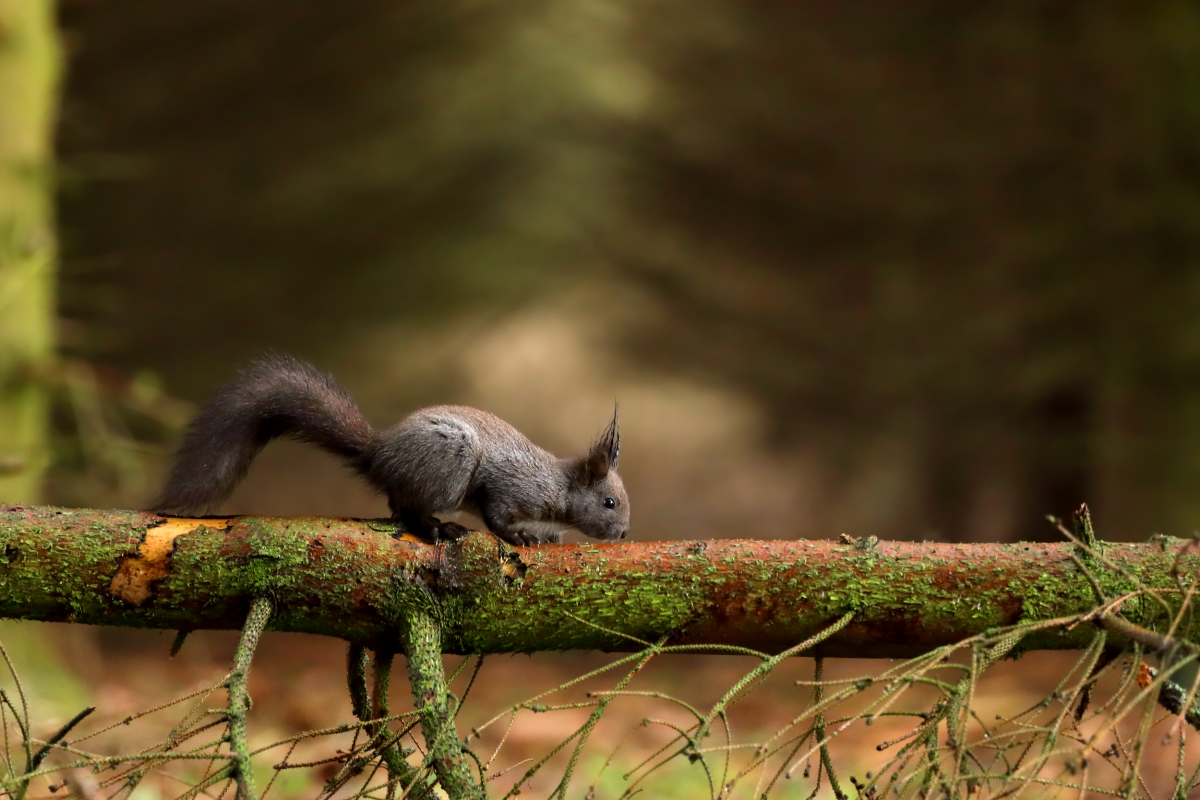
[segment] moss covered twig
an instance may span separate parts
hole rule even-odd
[[[368,657],[366,648],[358,643],[350,643],[347,654],[347,683],[353,712],[360,721],[367,722],[371,717],[370,701],[366,683],[366,668]]]
[[[428,755],[441,786],[451,800],[474,800],[485,796],[481,785],[474,778],[463,746],[457,735],[454,723],[455,712],[446,683],[442,660],[442,640],[438,622],[427,612],[415,611],[405,620],[404,639],[410,681],[415,704],[418,710]]]
[[[410,765],[406,759],[409,752],[401,748],[395,739],[387,740],[388,729],[384,724],[380,723],[368,729],[375,741],[381,745],[380,754],[388,772],[389,780],[387,795],[390,799],[397,782],[406,792],[422,777],[420,771]],[[394,659],[394,649],[390,647],[376,651],[374,665],[374,678],[370,704],[371,716],[378,720],[386,719],[390,714],[388,699],[391,670]],[[427,788],[419,788],[407,794],[415,800],[428,796]]]
[[[233,666],[228,682],[228,706],[229,736],[233,759],[232,767],[237,781],[239,800],[257,800],[258,796],[253,773],[247,734],[247,714],[251,703],[248,688],[248,676],[253,656],[262,633],[265,629],[272,612],[272,601],[264,596],[253,599],[235,654]]]

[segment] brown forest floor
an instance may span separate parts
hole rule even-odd
[[[235,632],[202,632],[191,635],[177,659],[167,659],[172,634],[114,629],[88,629],[46,626],[87,686],[99,711],[77,731],[81,736],[222,678],[236,643]],[[250,718],[251,745],[267,744],[298,732],[351,721],[344,674],[345,645],[340,641],[296,634],[266,634],[257,655],[250,682],[254,705]],[[621,776],[668,740],[671,730],[656,722],[643,726],[644,719],[687,722],[687,713],[663,700],[629,696],[614,702],[593,736],[569,797],[584,798],[606,758],[622,745],[596,789],[595,798],[618,797],[627,785]],[[511,705],[611,661],[615,657],[594,652],[489,657],[460,716],[460,734]],[[704,710],[757,663],[750,658],[714,656],[668,656],[653,661],[628,688],[667,693]],[[1070,653],[1031,653],[1020,660],[1001,663],[983,681],[975,704],[982,720],[1023,711],[1049,695],[1078,656]],[[812,679],[813,659],[801,658],[784,663],[766,682],[734,707],[731,717],[735,742],[758,742],[802,711],[812,690],[794,681]],[[548,713],[522,713],[488,773],[513,768],[495,781],[505,789],[534,761],[554,747],[587,717],[587,709]],[[868,727],[858,723],[837,738],[833,752],[845,789],[852,774],[860,780],[895,750],[879,753],[875,745],[911,731],[912,718],[892,718]],[[167,710],[115,729],[88,744],[105,752],[129,752],[160,740],[181,714]],[[700,768],[679,759],[646,782],[643,797],[702,797],[708,794]],[[1170,796],[1178,750],[1173,742],[1161,747],[1165,724],[1152,733],[1142,772],[1155,797]],[[335,765],[285,771],[270,791],[269,798],[316,797]],[[845,659],[827,662],[827,680],[875,674],[887,668],[889,662]],[[319,760],[350,744],[348,737],[301,743],[289,759],[294,762]],[[186,790],[186,784],[164,776],[137,789],[132,800],[170,800]],[[545,797],[552,790],[566,760],[561,756],[525,786],[522,797]],[[771,797],[806,798],[812,793],[816,759],[811,777],[802,778],[803,766],[773,789]],[[573,695],[549,697],[545,703],[582,699],[583,690],[611,688],[623,673],[615,670],[578,688]],[[401,658],[392,685],[392,712],[411,708]],[[483,758],[490,756],[507,724],[505,718],[473,744]],[[934,696],[915,690],[904,700],[908,709],[928,708]],[[753,797],[758,772],[741,783],[731,797]],[[257,758],[260,771],[283,757],[285,747]],[[1116,774],[1094,772],[1090,779],[1115,786]],[[40,718],[34,715],[44,729],[52,728],[57,720]],[[44,787],[35,787],[32,797],[52,797]],[[213,706],[224,703],[224,692],[213,695]],[[1199,754],[1189,745],[1189,766]],[[848,703],[830,716],[854,710]],[[461,693],[466,673],[453,687]],[[461,660],[447,656],[449,670]],[[820,797],[833,796],[826,783]],[[737,750],[739,759],[751,751]]]

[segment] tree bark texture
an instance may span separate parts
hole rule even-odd
[[[1141,544],[1103,543],[1103,560],[1083,554],[1071,543],[962,544],[881,542],[860,540],[593,543],[514,548],[483,532],[437,547],[397,533],[389,520],[248,517],[184,519],[139,512],[0,506],[0,617],[170,629],[240,629],[254,597],[270,597],[276,610],[268,628],[334,636],[373,647],[392,647],[416,613],[437,623],[445,653],[492,653],[579,649],[634,651],[659,640],[678,645],[736,645],[776,653],[810,637],[853,610],[854,620],[813,651],[826,656],[905,657],[1001,626],[1086,613],[1098,604],[1097,590],[1110,600],[1135,589],[1134,577],[1173,607],[1181,601],[1175,571],[1194,575],[1200,562],[1193,551],[1179,555],[1186,542],[1161,536]],[[1089,624],[1030,632],[1021,649],[1059,649],[1086,646],[1095,632]],[[1164,630],[1167,613],[1158,602],[1141,595],[1123,604],[1121,611],[1133,624]],[[1190,614],[1175,633],[1197,641],[1200,615]]]

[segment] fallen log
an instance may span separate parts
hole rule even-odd
[[[391,640],[414,611],[429,614],[441,626],[443,650],[453,653],[497,653],[591,649],[631,652],[660,641],[676,645],[732,645],[774,654],[804,640],[854,610],[853,621],[815,649],[827,656],[907,657],[999,627],[1087,613],[1105,601],[1149,587],[1120,609],[1127,620],[1146,629],[1162,628],[1182,600],[1177,574],[1196,574],[1198,559],[1184,541],[1162,537],[1140,544],[1101,544],[1102,555],[1088,554],[1072,543],[961,544],[882,542],[873,540],[621,542],[513,547],[484,532],[456,542],[434,546],[399,532],[389,520],[252,517],[184,519],[141,512],[0,505],[0,617],[177,630],[241,629],[253,598],[267,595],[276,608],[269,630],[314,632],[377,648]],[[1082,648],[1095,633],[1091,624],[1030,632],[1020,649]],[[1200,617],[1194,613],[1174,635],[1196,641]]]

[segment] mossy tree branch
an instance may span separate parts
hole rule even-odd
[[[250,665],[259,640],[271,616],[272,604],[267,597],[255,597],[252,602],[235,654],[233,667],[228,682],[228,705],[229,735],[238,790],[237,794],[238,800],[259,800],[251,762],[247,728],[247,714],[251,705],[248,683]]]
[[[405,619],[404,636],[410,682],[428,752],[439,782],[451,800],[474,800],[484,797],[482,785],[472,777],[471,765],[455,728],[454,718],[457,710],[450,698],[441,659],[442,651],[441,628],[429,612],[415,611]]]
[[[380,755],[388,771],[389,781],[388,799],[393,796],[395,785],[391,782],[396,781],[415,800],[428,797],[428,790],[411,791],[410,787],[423,777],[420,772],[407,763],[406,758],[409,752],[401,748],[392,738],[387,726],[381,723],[367,729],[379,748]],[[389,647],[374,652],[374,678],[370,699],[366,702],[367,715],[361,719],[386,719],[390,714],[388,698],[391,671],[394,658],[393,647]],[[351,660],[357,645],[351,643]],[[355,698],[354,704],[357,709],[360,700]],[[352,687],[352,696],[358,690]],[[441,670],[440,660],[437,666]]]
[[[853,621],[817,648],[818,655],[904,657],[1005,625],[1087,613],[1098,604],[1097,592],[1110,601],[1134,590],[1134,579],[1158,592],[1125,602],[1119,613],[1142,629],[1162,631],[1180,597],[1177,574],[1195,574],[1200,559],[1179,540],[1160,538],[1140,544],[1106,544],[1101,558],[1083,567],[1071,543],[981,545],[860,541],[747,541],[592,544],[512,548],[483,533],[440,548],[400,535],[386,521],[244,517],[198,520],[168,518],[146,513],[0,506],[0,617],[173,629],[240,629],[250,599],[268,595],[277,602],[270,629],[331,635],[374,648],[388,648],[413,613],[432,614],[439,624],[442,650],[456,654],[578,649],[637,650],[637,640],[689,645],[730,644],[781,653],[853,610]],[[1050,627],[1029,633],[1019,645],[1024,649],[1082,648],[1092,640],[1093,626],[1080,624],[1069,630]],[[1172,635],[1200,641],[1200,616],[1191,615]]]

